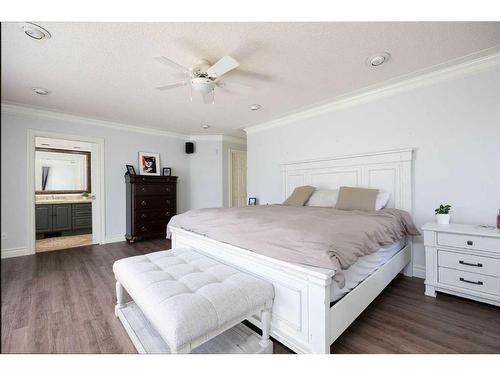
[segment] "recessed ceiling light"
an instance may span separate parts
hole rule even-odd
[[[49,39],[51,38],[51,34],[45,29],[40,26],[33,23],[25,23],[22,27],[25,34],[31,38],[36,40]]]
[[[369,65],[375,67],[379,66],[387,62],[390,58],[390,54],[386,52],[382,52],[384,53],[379,53],[374,55],[367,59],[368,66]]]
[[[250,106],[249,104],[249,109],[252,111],[256,111],[262,108],[263,107],[259,104],[251,104]]]
[[[207,124],[203,124],[202,127],[204,129],[209,129],[210,127],[211,126]]]
[[[32,89],[36,94],[41,95],[47,95],[51,92],[50,91],[44,88],[37,87],[33,87]]]

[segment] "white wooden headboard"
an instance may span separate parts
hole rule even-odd
[[[281,164],[282,177],[283,181],[282,188],[283,200],[285,200],[297,186],[310,185],[323,189],[337,189],[341,186],[354,186],[374,188],[390,192],[391,196],[387,207],[402,209],[412,213],[412,174],[413,148],[354,155],[340,156],[330,158],[291,162]]]

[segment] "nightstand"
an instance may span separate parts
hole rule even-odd
[[[426,264],[425,294],[436,298],[436,292],[441,292],[500,306],[500,230],[492,228],[482,228],[476,225],[455,224],[443,225],[428,223],[423,226]]]

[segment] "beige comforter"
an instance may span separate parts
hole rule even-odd
[[[282,260],[336,270],[335,279],[342,288],[345,281],[342,272],[356,262],[357,258],[373,253],[382,247],[398,241],[406,235],[415,235],[419,234],[407,212],[394,209],[385,209],[375,212],[343,211],[332,208],[310,207],[295,207],[279,205],[266,205],[241,208],[221,208],[193,210],[173,217],[168,225],[191,231],[201,235],[267,256]]]

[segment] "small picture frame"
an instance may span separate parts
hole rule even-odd
[[[136,172],[134,166],[130,165],[126,165],[127,173],[130,175],[136,175]]]
[[[145,152],[138,152],[139,172],[140,175],[153,175],[160,176],[160,157],[159,153]]]
[[[163,167],[162,170],[162,176],[171,176],[171,168],[169,167]]]
[[[251,206],[256,206],[257,204],[257,198],[253,197],[250,197],[248,200],[248,205]]]

